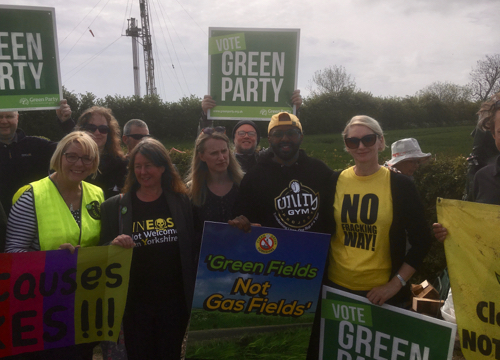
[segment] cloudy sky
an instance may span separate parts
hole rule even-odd
[[[500,53],[500,23],[498,19],[498,0],[417,0],[413,1],[387,0],[228,0],[218,1],[196,0],[149,0],[150,20],[152,27],[156,85],[161,99],[170,102],[191,94],[201,97],[207,92],[208,58],[208,27],[297,28],[301,29],[298,88],[306,95],[314,72],[333,65],[342,66],[354,77],[359,88],[376,96],[408,96],[436,81],[466,85],[472,67],[487,54]],[[52,6],[56,11],[62,83],[67,89],[77,93],[91,92],[100,97],[108,95],[130,96],[134,93],[131,38],[124,36],[128,18],[140,19],[139,0],[2,0],[7,5]],[[141,94],[145,93],[144,67],[141,48],[140,68]]]

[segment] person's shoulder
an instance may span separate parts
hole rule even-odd
[[[127,194],[117,194],[119,195],[115,195],[105,200],[102,204],[102,206],[113,206],[113,204],[117,205],[121,202],[119,201]]]
[[[299,157],[298,162],[305,162],[307,165],[315,168],[315,171],[323,171],[330,174],[333,174],[334,172],[328,165],[321,160],[313,157],[308,156],[304,150],[300,149],[299,152]]]
[[[491,177],[495,175],[498,171],[500,168],[500,164],[499,166],[498,162],[500,159],[500,155],[495,161],[483,167],[476,172],[475,177],[476,178],[480,178]]]
[[[19,145],[28,146],[45,146],[54,143],[56,143],[47,138],[42,136],[29,136],[25,135],[23,131],[19,129],[17,130],[22,132],[21,133],[17,132],[17,141]]]
[[[401,173],[392,171],[387,168],[383,167],[384,171],[386,171],[390,174],[391,180],[399,184],[399,183],[405,185],[414,185],[414,183],[412,179],[408,176]]]

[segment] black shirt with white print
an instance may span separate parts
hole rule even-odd
[[[180,255],[177,230],[165,197],[162,195],[157,199],[151,202],[142,202],[134,192],[132,198],[132,238],[136,245],[131,265],[129,291],[127,306],[141,306],[145,305],[162,306],[185,306],[183,287]]]

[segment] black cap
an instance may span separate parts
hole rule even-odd
[[[257,126],[253,121],[249,120],[241,120],[235,125],[232,131],[232,135],[233,143],[236,133],[237,129],[243,125],[247,125],[245,124],[252,126],[255,130],[257,135],[257,139],[256,146],[259,145],[260,139],[260,134],[259,130]]]

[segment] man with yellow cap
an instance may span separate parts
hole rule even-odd
[[[333,208],[333,182],[331,178],[334,173],[330,168],[321,161],[307,156],[300,146],[303,139],[302,126],[299,119],[293,114],[282,112],[272,116],[268,129],[268,139],[271,151],[267,152],[259,157],[256,165],[246,174],[241,183],[236,209],[236,213],[241,215],[229,223],[244,230],[248,230],[249,222],[257,223],[263,226],[294,230],[333,233],[331,221]]]

